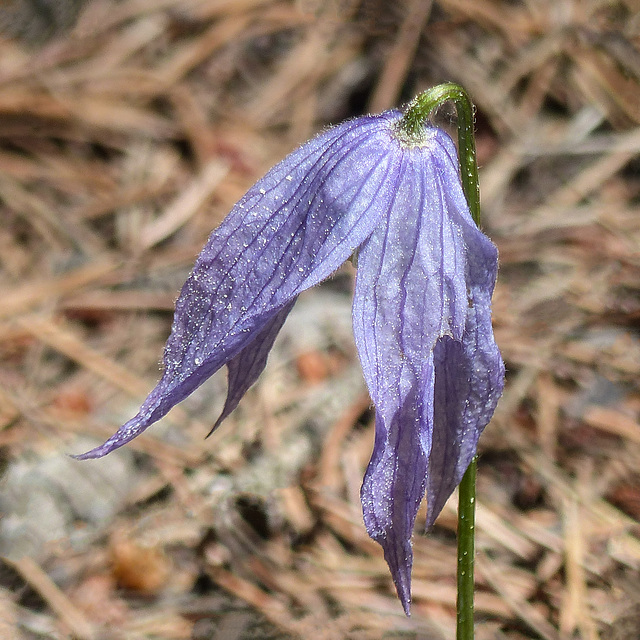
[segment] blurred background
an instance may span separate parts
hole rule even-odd
[[[103,460],[80,463],[68,457],[102,441],[131,416],[156,381],[175,298],[207,236],[249,186],[285,154],[332,122],[402,104],[428,86],[452,79],[464,85],[476,103],[484,229],[500,247],[501,271],[494,301],[495,332],[507,366],[507,389],[480,445],[477,530],[477,639],[628,640],[640,637],[640,60],[640,5],[637,0],[84,0],[5,0],[0,3],[0,561],[0,637],[12,640],[73,638],[79,640],[400,639],[447,639],[455,637],[455,499],[450,501],[429,537],[415,526],[412,617],[404,617],[379,546],[367,539],[358,492],[373,443],[372,415],[349,326],[353,267],[299,298],[258,383],[216,433],[204,440],[224,401],[226,375],[221,372],[144,435]],[[456,111],[445,107],[437,114],[437,123],[453,130]]]

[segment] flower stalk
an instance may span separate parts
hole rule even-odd
[[[432,88],[420,94],[412,100],[398,126],[408,138],[417,138],[424,129],[424,125],[439,106],[448,101],[455,103],[458,119],[458,151],[462,186],[474,222],[480,227],[480,205],[478,172],[474,131],[474,107],[467,93],[460,85],[453,83],[445,83]],[[457,531],[457,640],[474,640],[474,571],[475,549],[475,512],[477,456],[474,456],[459,486],[458,526]]]
[[[467,92],[459,85],[455,83],[444,83],[428,90],[415,97],[409,104],[399,125],[408,137],[416,137],[420,135],[426,123],[436,109],[447,101],[451,101],[455,104],[458,118],[458,147],[462,185],[473,220],[480,226],[480,203],[478,173],[474,132],[474,107]]]
[[[475,503],[476,489],[477,455],[472,460],[459,486],[457,557],[457,640],[473,640],[474,636],[474,572],[475,550]]]

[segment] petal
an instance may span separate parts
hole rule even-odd
[[[427,422],[423,419],[416,425],[416,413],[429,412],[433,404],[433,383],[426,385],[424,395],[417,385],[403,398],[390,422],[386,421],[380,411],[376,411],[376,434],[373,454],[365,475],[361,492],[364,520],[369,535],[381,545],[405,612],[409,615],[412,556],[411,538],[418,508],[424,494],[431,434],[429,430],[419,428]],[[432,363],[427,363],[424,373],[433,377]]]
[[[447,135],[434,129],[430,141],[423,147],[398,148],[396,196],[387,214],[388,225],[377,228],[360,249],[353,314],[356,343],[369,390],[376,409],[376,435],[373,454],[363,482],[362,495],[365,523],[370,535],[382,545],[406,612],[410,603],[411,537],[419,504],[427,489],[431,523],[454,488],[452,484],[475,451],[478,436],[493,411],[501,389],[494,388],[492,377],[475,371],[487,365],[473,349],[481,331],[490,332],[485,345],[492,356],[493,339],[490,327],[490,299],[497,268],[496,248],[481,234],[471,219],[459,182],[455,149]],[[443,366],[443,359],[460,351],[465,354],[470,367],[458,370],[462,357]],[[435,476],[445,468],[448,474],[442,482]]]
[[[465,199],[458,181],[456,168],[449,163],[438,163],[440,184],[452,222],[460,227],[467,257],[466,275],[468,299],[464,332],[460,341],[455,341],[446,336],[438,341],[434,350],[435,376],[433,445],[429,463],[427,487],[428,506],[426,527],[431,527],[454,489],[460,482],[476,451],[479,437],[491,418],[502,393],[504,381],[504,364],[494,338],[491,321],[491,299],[497,275],[498,256],[496,248],[470,219]]]
[[[164,415],[225,364],[239,358],[233,365],[229,405],[236,403],[236,395],[250,385],[238,380],[244,371],[252,379],[258,368],[247,368],[246,360],[255,358],[260,364],[267,355],[249,351],[241,355],[261,332],[269,335],[278,324],[280,311],[295,300],[299,293],[326,278],[341,265],[370,234],[379,222],[391,196],[384,183],[389,169],[387,158],[392,138],[390,123],[397,115],[390,113],[350,121],[332,129],[299,148],[257,182],[234,207],[218,229],[212,233],[178,299],[171,333],[165,349],[163,377],[143,404],[138,414],[103,445],[79,457],[81,459],[99,457],[131,440]]]
[[[454,489],[460,482],[476,451],[479,437],[492,416],[502,391],[504,378],[504,366],[489,324],[483,326],[481,315],[474,312],[481,305],[474,305],[470,312],[465,333],[461,342],[454,341],[447,336],[438,341],[434,350],[435,370],[434,416],[433,441],[427,477],[427,528],[431,527]]]
[[[227,363],[228,371],[228,389],[226,401],[222,412],[208,435],[212,433],[231,412],[235,409],[246,392],[254,383],[265,368],[268,355],[279,332],[294,304],[295,299],[279,311],[241,352]]]

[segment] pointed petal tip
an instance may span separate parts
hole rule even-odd
[[[393,568],[390,566],[398,597],[403,607],[405,613],[408,618],[410,616],[411,600],[411,563]]]
[[[96,447],[84,453],[71,456],[77,460],[85,460],[101,458],[120,448],[132,440],[145,430],[149,425],[149,419],[142,417],[140,413],[120,427],[112,436],[103,443]]]
[[[211,428],[209,432],[205,435],[205,440],[209,438],[217,429],[220,425],[226,418],[229,415],[223,411]]]
[[[410,593],[403,593],[402,596],[398,590],[398,595],[400,599],[406,616],[409,617],[411,616],[411,597]]]
[[[377,542],[382,546],[385,559],[389,567],[391,575],[395,585],[397,594],[406,615],[410,617],[411,599],[411,577],[413,557],[410,540],[399,542],[392,533],[383,538],[377,538]]]
[[[70,454],[70,457],[76,460],[83,461],[85,460],[102,458],[103,457],[112,451],[116,447],[110,446],[107,442],[86,452],[81,454]]]

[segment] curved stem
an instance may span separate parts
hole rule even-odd
[[[480,226],[480,203],[478,173],[474,132],[474,107],[467,93],[461,86],[454,83],[446,83],[437,86],[417,96],[409,105],[398,126],[409,140],[420,141],[424,131],[424,124],[438,106],[449,100],[455,102],[458,118],[458,146],[461,181],[473,220]],[[474,571],[475,549],[475,510],[477,458],[474,456],[459,486],[457,576],[457,640],[474,640]]]
[[[480,204],[478,174],[474,133],[474,107],[467,93],[460,85],[453,83],[444,83],[422,93],[412,100],[399,124],[402,131],[409,137],[419,139],[423,132],[424,125],[435,109],[447,101],[453,101],[456,107],[458,119],[458,143],[462,185],[472,216],[476,224],[480,225]]]

